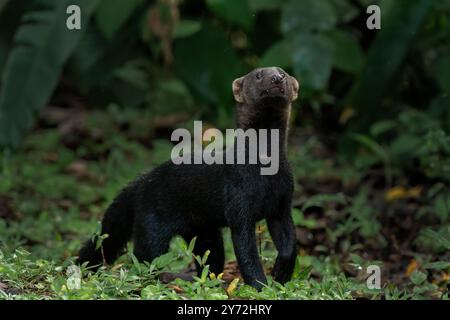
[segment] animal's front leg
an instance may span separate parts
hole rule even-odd
[[[259,258],[256,242],[255,229],[255,223],[248,221],[242,221],[246,219],[238,219],[231,223],[230,225],[234,249],[239,266],[240,271],[246,284],[254,287],[259,290],[267,283],[263,268]]]
[[[290,204],[283,204],[280,212],[276,215],[267,218],[267,222],[270,234],[278,251],[278,254],[272,273],[274,280],[283,284],[291,279],[297,255],[295,227],[292,218],[290,210],[291,210]]]

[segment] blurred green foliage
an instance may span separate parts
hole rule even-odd
[[[401,176],[418,176],[439,190],[430,197],[442,222],[450,216],[448,184],[450,167],[448,144],[450,129],[450,1],[409,0],[278,0],[274,1],[240,0],[168,0],[148,1],[90,0],[64,1],[42,0],[2,0],[0,7],[0,147],[17,148],[28,131],[32,128],[39,110],[49,102],[56,87],[65,86],[87,98],[89,107],[105,108],[109,106],[143,109],[152,117],[174,114],[187,114],[191,117],[209,120],[218,128],[233,127],[233,102],[230,85],[233,79],[258,66],[281,66],[298,78],[301,84],[301,100],[293,109],[293,125],[315,128],[323,137],[326,143],[337,148],[339,161],[352,164],[362,172],[378,166],[384,167],[385,186],[389,187]],[[82,29],[72,32],[65,27],[68,4],[79,4],[82,14]],[[381,7],[381,30],[369,30],[365,24],[368,18],[367,7],[375,3]]]
[[[91,105],[102,107],[114,103],[127,107],[140,106],[154,110],[155,114],[163,112],[200,111],[199,115],[214,118],[219,126],[229,125],[233,106],[230,84],[233,79],[258,66],[278,65],[293,73],[301,82],[301,107],[314,113],[313,121],[337,130],[366,132],[369,125],[383,118],[393,118],[408,106],[432,111],[448,133],[450,119],[448,90],[450,70],[449,55],[450,24],[449,19],[450,1],[419,0],[415,1],[320,0],[234,1],[214,0],[104,1],[2,0],[0,8],[0,70],[2,74],[0,100],[0,145],[17,147],[26,132],[32,128],[37,111],[48,102],[61,76],[70,80],[74,88],[90,98]],[[82,8],[82,28],[79,32],[65,29],[66,9],[69,2]],[[380,5],[382,14],[382,30],[368,30],[366,8],[370,4]],[[310,121],[311,117],[297,121]]]

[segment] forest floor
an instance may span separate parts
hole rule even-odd
[[[42,114],[38,125],[17,153],[2,155],[0,177],[0,299],[281,299],[448,299],[450,261],[449,240],[438,236],[450,227],[449,223],[443,224],[427,213],[431,207],[426,200],[430,186],[414,183],[405,177],[397,177],[386,187],[384,169],[375,167],[365,171],[347,162],[323,145],[314,131],[307,129],[292,129],[289,154],[296,179],[293,215],[297,228],[299,252],[293,280],[284,286],[271,281],[260,293],[243,284],[235,260],[228,231],[224,230],[227,262],[223,275],[203,274],[191,282],[178,279],[168,282],[164,272],[177,272],[186,268],[192,261],[192,246],[177,238],[172,242],[170,252],[150,264],[138,264],[130,249],[113,265],[103,267],[95,273],[82,269],[81,288],[71,286],[73,278],[69,267],[83,242],[97,230],[104,211],[121,187],[141,172],[149,170],[169,158],[171,149],[170,134],[174,126],[184,126],[179,117],[151,118],[143,111],[114,108],[87,112],[80,108],[62,109],[48,107]],[[257,229],[261,258],[268,275],[276,254],[263,221]],[[368,266],[379,265],[381,272],[381,289],[369,289],[367,285]]]

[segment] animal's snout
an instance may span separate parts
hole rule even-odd
[[[271,81],[273,84],[277,84],[277,85],[283,82],[285,78],[283,75],[279,74],[276,74],[271,76]]]

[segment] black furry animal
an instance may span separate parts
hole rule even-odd
[[[235,252],[241,273],[246,283],[259,289],[267,282],[259,257],[256,243],[255,226],[258,221],[265,218],[272,238],[278,251],[278,255],[272,272],[275,280],[281,283],[290,280],[297,255],[295,231],[291,215],[291,201],[293,189],[293,179],[286,155],[286,142],[291,103],[297,98],[299,86],[297,81],[279,67],[257,69],[233,82],[233,92],[237,105],[237,127],[244,129],[279,129],[279,173],[263,176],[260,172],[261,164],[190,165],[186,164],[176,165],[169,161],[150,172],[139,177],[122,190],[107,210],[102,222],[102,234],[110,235],[102,242],[102,250],[95,247],[95,239],[88,240],[79,253],[78,263],[88,262],[92,266],[103,262],[112,263],[122,251],[128,240],[132,238],[134,242],[134,253],[140,261],[150,261],[168,251],[170,239],[179,234],[188,241],[197,236],[194,253],[201,255],[207,250],[211,251],[208,261],[210,271],[218,274],[222,272],[224,264],[224,251],[221,227],[230,227]]]

